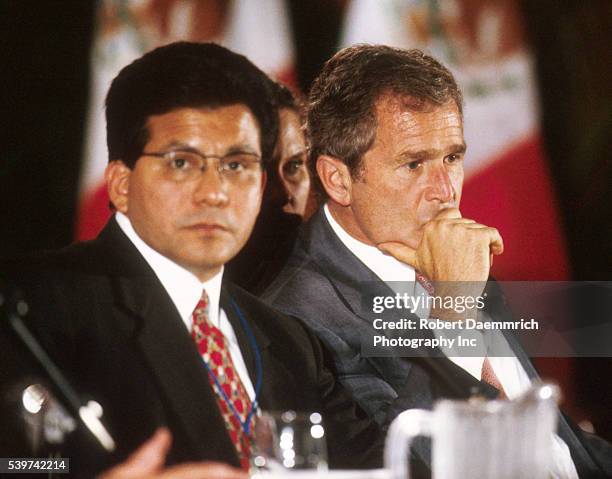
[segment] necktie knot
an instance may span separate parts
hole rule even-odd
[[[433,296],[435,291],[433,283],[424,275],[418,271],[415,270],[415,278],[417,282],[421,285],[430,296]]]
[[[196,311],[199,309],[204,311],[208,315],[209,299],[208,295],[205,289],[203,289],[199,300],[196,306]]]
[[[208,307],[210,302],[205,289],[203,289],[200,298],[191,316],[193,324],[192,327],[192,334],[197,344],[200,345],[203,339],[210,334],[210,328],[212,325],[208,316]]]

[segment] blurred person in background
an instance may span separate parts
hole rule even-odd
[[[308,157],[307,144],[303,128],[302,104],[285,85],[277,84],[275,94],[279,111],[279,133],[275,152],[274,163],[269,170],[268,182],[264,196],[264,209],[267,201],[276,207],[280,204],[285,213],[298,215],[302,217],[306,216],[310,193],[310,178],[308,166]]]
[[[279,132],[272,162],[267,169],[268,176],[263,198],[261,211],[249,240],[243,249],[227,266],[227,274],[233,281],[254,294],[262,293],[283,267],[293,247],[299,226],[312,212],[314,199],[311,194],[311,184],[308,163],[308,149],[302,122],[303,117],[300,102],[285,85],[276,83],[273,89],[275,101],[279,110]]]

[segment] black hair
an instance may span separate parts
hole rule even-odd
[[[216,44],[206,43],[177,42],[152,50],[122,69],[112,83],[106,98],[107,143],[110,161],[120,160],[130,168],[134,166],[148,140],[147,120],[150,116],[163,114],[179,108],[207,107],[213,108],[236,104],[245,104],[250,110],[259,124],[262,159],[265,166],[272,158],[278,131],[278,114],[273,95],[274,83],[245,57]]]

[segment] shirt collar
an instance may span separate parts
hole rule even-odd
[[[219,315],[221,286],[223,273],[223,266],[219,273],[205,282],[201,282],[194,274],[175,263],[152,248],[136,233],[128,217],[120,212],[115,212],[115,218],[119,226],[151,267],[162,284],[176,307],[181,318],[190,331],[192,322],[191,316],[202,294],[202,289],[206,290],[209,300],[208,314],[210,321],[219,328]]]
[[[411,282],[415,282],[415,273],[414,268],[401,262],[393,257],[384,253],[376,247],[368,245],[352,237],[333,217],[326,202],[324,206],[324,211],[326,218],[334,232],[345,246],[360,260],[383,281],[388,282],[394,281]]]

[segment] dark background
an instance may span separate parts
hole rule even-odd
[[[2,54],[2,126],[0,130],[0,257],[9,257],[33,250],[64,246],[72,240],[88,91],[90,46],[94,28],[95,3],[83,0],[40,1],[28,0],[5,0],[0,3],[0,47]],[[563,220],[573,280],[612,280],[612,54],[612,1],[524,0],[521,4],[527,31],[536,59],[540,87],[543,134]],[[344,2],[336,0],[290,0],[290,6],[297,57],[296,63],[299,82],[305,92],[323,62],[335,51]],[[572,409],[592,420],[600,434],[612,439],[612,362],[608,359],[581,359],[574,363],[577,394]]]

